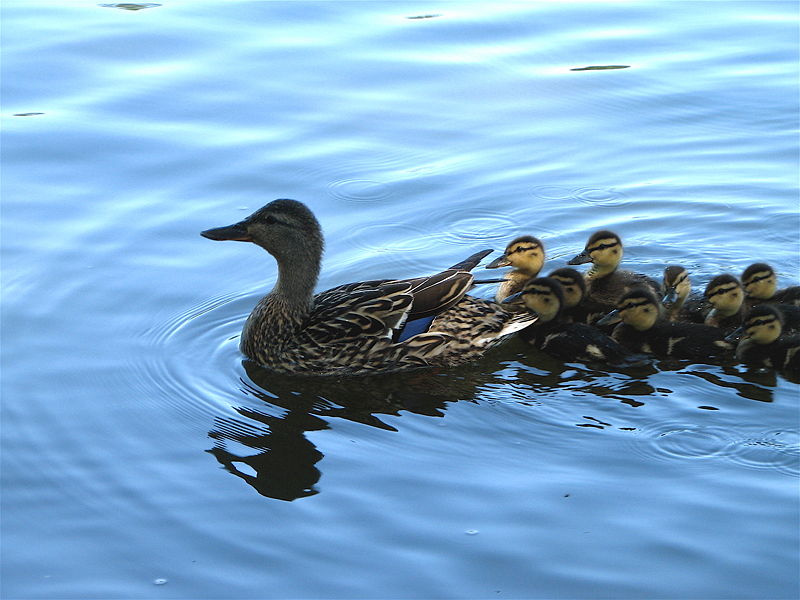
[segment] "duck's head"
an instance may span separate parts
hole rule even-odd
[[[541,277],[529,280],[521,291],[505,299],[503,303],[521,300],[529,310],[539,316],[539,320],[543,322],[551,321],[559,315],[564,304],[564,295],[560,283],[551,277]]]
[[[522,271],[532,277],[535,277],[542,269],[545,259],[545,252],[543,243],[536,237],[526,235],[518,237],[510,242],[505,249],[504,254],[487,265],[486,268],[495,268],[511,266],[518,270]]]
[[[704,293],[705,297],[713,306],[712,310],[709,316],[719,315],[723,317],[728,317],[737,313],[743,304],[744,294],[741,284],[735,276],[728,274],[722,274],[712,279],[707,286]]]
[[[783,321],[781,313],[772,305],[762,304],[752,308],[743,324],[743,331],[742,340],[750,340],[758,344],[770,344],[781,336],[783,325]]]
[[[608,319],[612,323],[614,313],[624,323],[640,331],[650,330],[661,316],[661,307],[657,298],[651,290],[642,287],[634,289],[621,296],[617,303],[617,309],[602,319],[599,324]]]
[[[670,265],[665,268],[663,276],[663,284],[664,296],[661,302],[666,305],[683,304],[691,290],[691,283],[688,272],[684,267],[677,265]]]
[[[571,268],[566,267],[552,271],[548,276],[561,284],[564,298],[564,308],[571,308],[578,305],[584,299],[586,292],[586,283],[582,274],[576,270]]]
[[[747,296],[754,299],[761,300],[768,300],[776,293],[777,285],[777,277],[775,272],[771,266],[765,263],[754,263],[748,267],[742,274],[741,279],[742,285]]]
[[[210,229],[200,232],[202,236],[212,240],[220,241],[227,240],[252,242],[268,251],[281,263],[319,262],[323,249],[323,239],[320,226],[314,215],[303,203],[288,199],[277,199],[259,209],[243,220],[232,225]]]
[[[620,237],[616,234],[607,230],[602,230],[594,233],[589,239],[583,251],[570,260],[568,264],[573,265],[584,264],[590,262],[597,267],[614,270],[621,261],[623,254],[623,246]]]

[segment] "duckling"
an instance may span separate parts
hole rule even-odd
[[[535,316],[525,313],[513,314],[496,303],[465,295],[474,282],[470,270],[491,251],[480,252],[435,275],[404,280],[390,279],[348,283],[314,295],[323,251],[323,235],[317,219],[303,203],[294,200],[280,199],[269,203],[239,223],[202,232],[207,239],[253,242],[274,256],[278,265],[278,278],[273,290],[258,302],[244,325],[240,343],[242,353],[262,366],[280,373],[311,375],[361,375],[437,366],[448,367],[478,359],[490,348],[535,320]]]
[[[781,304],[791,304],[800,306],[800,286],[791,286],[777,291],[777,276],[773,268],[765,263],[753,263],[743,272],[741,278],[747,301],[750,306],[766,302]]]
[[[576,265],[591,262],[592,266],[586,274],[588,293],[586,301],[587,305],[593,311],[606,313],[614,309],[617,301],[621,295],[637,286],[647,286],[657,293],[660,289],[659,283],[645,275],[625,270],[618,269],[623,253],[622,241],[618,235],[608,230],[602,230],[594,233],[589,239],[583,251],[570,260],[567,264]]]
[[[539,317],[536,322],[522,330],[519,335],[522,339],[540,350],[565,361],[605,361],[612,364],[619,364],[642,358],[635,355],[596,328],[584,323],[566,322],[563,318],[563,310],[566,304],[564,291],[559,281],[552,277],[539,277],[528,281],[520,292],[505,299],[504,302],[511,302],[520,297],[527,309]]]
[[[744,291],[741,284],[737,278],[729,274],[721,274],[710,281],[705,291],[705,297],[713,307],[706,317],[705,324],[718,327],[730,333],[742,325],[747,308],[744,302]],[[794,332],[800,330],[800,307],[790,304],[775,304],[776,309],[781,313],[785,330]]]
[[[741,362],[746,364],[771,367],[785,371],[795,378],[800,377],[800,335],[783,335],[783,318],[776,305],[763,304],[753,307],[750,311],[743,325],[743,335],[736,349],[736,358]]]
[[[691,282],[688,271],[680,265],[669,265],[664,269],[662,289],[664,294],[662,303],[666,310],[666,317],[671,321],[678,321],[704,323],[706,308],[704,298],[700,296],[690,297],[691,289]]]
[[[663,357],[672,357],[686,359],[703,360],[732,354],[733,345],[724,339],[724,334],[720,329],[700,324],[668,321],[662,315],[663,310],[656,295],[647,288],[638,288],[624,294],[618,301],[617,315],[612,313],[600,320],[600,325],[608,319],[618,316],[623,321],[615,327],[611,337],[630,350],[636,352],[644,352]]]
[[[512,240],[507,246],[503,254],[484,267],[488,269],[510,266],[515,267],[511,271],[505,274],[504,279],[496,291],[496,300],[501,303],[505,298],[522,290],[526,281],[537,276],[543,266],[545,259],[545,252],[543,243],[536,237],[525,235]]]
[[[564,304],[561,317],[565,322],[588,323],[596,319],[599,315],[596,313],[591,313],[584,302],[587,291],[586,283],[582,274],[575,269],[565,267],[553,271],[547,276],[561,283],[564,299]]]

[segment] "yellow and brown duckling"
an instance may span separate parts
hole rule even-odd
[[[777,290],[777,275],[772,267],[765,263],[753,263],[742,274],[741,280],[746,296],[747,303],[751,306],[765,302],[781,304],[791,304],[800,306],[800,286],[791,286],[781,290]]]
[[[391,279],[349,283],[315,294],[323,249],[323,235],[317,219],[305,205],[295,200],[279,199],[266,205],[239,223],[201,232],[208,239],[253,242],[274,256],[278,265],[278,279],[272,291],[259,301],[244,325],[240,345],[242,353],[262,366],[281,373],[312,375],[359,375],[436,366],[458,365],[480,358],[486,350],[532,322],[536,317],[526,313],[511,313],[498,304],[466,295],[473,283],[472,269],[491,251],[480,252],[436,275],[403,280]]]
[[[600,361],[612,364],[620,364],[641,360],[641,355],[635,355],[595,327],[582,323],[568,322],[563,319],[563,312],[566,302],[562,285],[553,277],[539,277],[528,281],[520,292],[507,298],[504,302],[513,302],[519,297],[530,312],[538,316],[537,321],[520,332],[519,336],[534,347],[560,359],[570,361]]]
[[[742,326],[747,311],[747,307],[744,301],[745,293],[742,285],[736,277],[730,274],[722,274],[711,280],[705,289],[705,297],[713,307],[706,317],[706,324],[720,328],[729,333]],[[775,308],[781,313],[785,330],[794,332],[800,330],[800,307],[790,304],[775,304]]]
[[[648,288],[638,288],[626,293],[619,299],[616,311],[601,319],[600,323],[608,319],[619,318],[623,321],[616,326],[611,337],[633,352],[643,352],[662,357],[671,357],[684,359],[705,360],[732,354],[734,345],[724,339],[724,334],[720,329],[700,324],[669,321],[663,317],[663,309],[656,295]]]
[[[681,265],[669,265],[664,269],[662,289],[663,293],[662,303],[665,308],[665,315],[668,320],[688,322],[703,323],[705,319],[705,313],[708,309],[707,304],[702,296],[691,296],[691,282],[688,271]]]
[[[619,235],[605,229],[594,233],[589,239],[583,251],[570,260],[567,264],[574,265],[583,264],[591,262],[592,266],[586,274],[588,291],[586,303],[593,311],[606,313],[614,309],[620,296],[638,286],[645,286],[656,292],[660,291],[660,285],[653,279],[643,274],[623,270],[618,268],[623,255],[623,245]]]
[[[771,367],[784,371],[795,378],[800,377],[800,335],[783,335],[783,318],[776,305],[763,304],[751,308],[743,325],[743,333],[736,349],[736,357],[740,362],[750,365]]]
[[[543,267],[545,259],[545,251],[543,243],[536,237],[525,235],[512,240],[507,246],[503,254],[484,267],[490,269],[510,266],[514,268],[504,275],[504,280],[498,287],[496,294],[496,301],[501,302],[506,298],[521,291],[526,281],[537,276]]]
[[[744,302],[744,292],[740,282],[735,276],[726,273],[714,277],[707,285],[704,294],[705,298],[710,304],[712,308],[706,315],[705,324],[723,329],[728,333],[741,326],[746,309]]]
[[[564,296],[564,305],[561,317],[565,322],[590,323],[601,317],[606,313],[592,312],[590,308],[585,301],[587,292],[586,281],[580,272],[573,268],[565,267],[552,271],[548,276],[561,284]]]

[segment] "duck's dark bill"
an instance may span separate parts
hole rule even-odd
[[[237,223],[233,225],[206,230],[200,233],[202,236],[209,239],[217,241],[239,241],[252,242],[253,240],[243,225]]]

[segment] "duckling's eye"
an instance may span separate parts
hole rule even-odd
[[[265,220],[265,223],[269,225],[271,225],[277,223],[277,219],[273,216],[272,215],[268,215]]]

